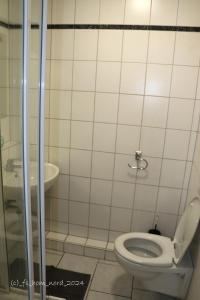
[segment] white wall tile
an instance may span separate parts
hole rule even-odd
[[[162,186],[170,187],[181,188],[183,183],[184,172],[185,168],[185,163],[184,161],[170,160],[164,159],[163,162],[161,175],[160,184]]]
[[[120,61],[121,59],[122,44],[122,40],[123,32],[120,30],[100,30],[99,32],[98,51],[98,60],[107,61]]]
[[[70,175],[73,175],[90,177],[91,167],[91,151],[88,151],[71,149],[70,154]]]
[[[95,123],[94,125],[94,129],[93,148],[96,151],[115,152],[116,131],[116,125],[111,124]]]
[[[158,188],[154,186],[141,185],[137,185],[136,188],[135,198],[134,203],[134,210],[143,210],[150,211],[154,212],[155,211],[157,196]]]
[[[171,94],[172,97],[186,98],[193,99],[195,98],[196,87],[197,81],[198,68],[196,67],[178,66],[174,66],[173,71],[172,81]]]
[[[92,176],[93,178],[106,179],[112,179],[113,175],[114,159],[114,154],[109,153],[97,152],[93,152],[92,169]]]
[[[119,125],[118,124],[117,133],[116,152],[118,153],[131,154],[135,153],[135,152],[139,147],[140,131],[140,127],[133,126]]]
[[[94,113],[94,93],[92,92],[73,92],[72,95],[72,120],[91,121],[93,121]]]
[[[54,164],[59,167],[60,172],[64,174],[69,174],[69,149],[65,148],[49,147],[49,162],[53,163]]]
[[[147,73],[146,86],[145,93],[146,95],[165,96],[165,97],[169,96],[170,89],[171,75],[172,67],[168,65],[161,65],[149,64],[147,68]]]
[[[73,54],[74,34],[74,30],[70,30],[66,29],[68,30],[52,30],[52,40],[51,55],[51,59],[70,60],[74,59],[73,58]]]
[[[95,120],[96,122],[115,123],[117,122],[118,102],[118,94],[100,93],[96,93],[95,106]]]
[[[143,121],[143,125],[146,126],[157,127],[161,127],[165,128],[166,126],[167,119],[168,105],[168,98],[160,97],[156,97],[146,96],[144,102]]]
[[[52,5],[53,3],[52,10],[52,21],[55,25],[55,23],[62,24],[72,24],[74,23],[75,5],[75,0],[62,0],[56,1],[58,0],[53,0]]]
[[[146,68],[145,64],[137,63],[123,63],[122,65],[121,84],[120,91],[121,93],[134,94],[143,94],[144,92],[145,78],[145,72]]]
[[[50,231],[54,232],[55,233],[63,234],[65,237],[68,232],[68,223],[56,221],[52,221],[51,219],[50,224],[50,228],[49,226]],[[51,240],[50,247],[48,246],[48,242],[46,247],[53,250],[59,251],[63,251],[63,241],[62,243],[61,241],[59,246],[57,243],[60,243],[55,241],[52,241]],[[52,243],[52,242],[53,242],[53,246]]]
[[[110,92],[115,93],[119,92],[120,71],[120,63],[116,62],[99,62],[97,66],[97,75],[96,90],[99,92]]]
[[[30,81],[29,87],[32,88],[37,88],[39,80],[39,76],[38,61],[34,59],[35,60],[31,59],[29,69],[30,67],[30,73],[29,71],[30,76],[29,83]],[[10,75],[13,80],[13,82],[18,88],[20,85],[20,60],[15,60],[11,63],[10,64],[10,69],[13,68],[12,72],[10,72]],[[3,65],[4,75],[5,73],[6,73],[6,69]],[[5,83],[7,84],[2,87],[8,86],[8,82]],[[46,68],[47,70],[47,66],[48,62],[46,62]],[[4,60],[2,60],[1,64],[4,63]],[[6,79],[6,78],[5,74],[3,80],[5,76],[5,81]],[[2,70],[2,65],[1,68]],[[46,79],[47,81],[47,78]],[[47,83],[46,84],[47,86]]]
[[[70,91],[52,90],[50,92],[50,118],[63,119],[70,119],[71,115],[71,93]]]
[[[161,232],[163,236],[168,236],[166,237],[174,238],[174,234],[176,229],[177,220],[177,216],[171,214],[167,214],[161,213],[159,215],[159,220],[158,225],[159,229]]]
[[[77,60],[96,60],[97,54],[97,49],[98,31],[96,30],[75,30],[75,36],[74,55],[74,59]],[[89,48],[88,46],[89,44]]]
[[[50,201],[51,210],[50,212],[51,220],[68,223],[68,201],[65,200],[52,198],[52,199],[47,200]]]
[[[88,225],[89,215],[89,204],[85,203],[75,202],[70,201],[69,204],[69,222],[72,224],[76,224],[86,226]]]
[[[5,21],[8,21],[8,5],[7,1],[3,0],[1,2],[1,9],[0,18]]]
[[[74,148],[84,149],[88,150],[92,149],[92,140],[93,128],[93,124],[92,122],[88,122],[72,121],[71,124],[71,147]]]
[[[190,32],[178,32],[176,38],[176,42],[174,60],[174,64],[181,65],[183,65],[198,66],[200,61],[200,33]]]
[[[140,125],[142,120],[143,97],[144,96],[130,95],[126,95],[122,94],[120,95],[119,112],[118,121],[120,124],[135,125]]]
[[[198,0],[191,0],[189,1],[185,0],[181,0],[179,5],[178,18],[178,23],[176,23],[180,26],[200,26],[199,12],[200,10],[200,4]]]
[[[130,231],[131,219],[131,211],[127,209],[121,208],[112,207],[111,210],[111,218],[110,229],[112,230],[119,231],[128,232]]]
[[[83,91],[94,91],[95,89],[95,81],[96,67],[96,63],[93,61],[75,61],[74,63],[73,82],[73,88],[74,90]]]
[[[108,230],[103,229],[89,228],[89,238],[92,239],[96,239],[100,241],[107,241],[108,239]]]
[[[193,100],[183,100],[171,98],[169,109],[168,119],[167,126],[169,128],[186,130],[190,130],[191,128],[193,116],[194,102]]]
[[[154,213],[150,212],[141,211],[137,211],[135,210],[133,214],[133,218],[132,231],[137,232],[148,232],[150,228],[151,229],[152,229],[154,218]]]
[[[186,160],[188,151],[189,141],[190,136],[190,132],[187,131],[173,130],[168,129],[166,132],[166,136],[164,153],[164,157],[167,158],[183,160]]]
[[[124,31],[123,51],[123,55],[122,60],[125,62],[140,62],[145,63],[146,61],[147,56],[148,36],[148,31],[136,31],[138,30],[130,31],[132,30],[130,30]]]
[[[193,116],[192,129],[193,131],[197,131],[198,130],[199,122],[200,105],[200,101],[195,101],[194,113]]]
[[[160,187],[159,189],[158,198],[158,208],[157,208],[159,212],[166,213],[178,214],[179,205],[180,205],[181,194],[181,190],[179,189],[172,189]]]
[[[191,132],[190,140],[189,144],[188,155],[187,159],[188,161],[192,161],[193,159],[195,149],[196,143],[197,133],[195,132]]]
[[[141,135],[140,148],[144,154],[144,155],[149,156],[158,157],[162,157],[164,144],[165,134],[165,129],[156,128],[142,127],[141,131]]]
[[[55,60],[51,60],[51,89],[71,90],[72,86],[72,62],[70,61],[65,61],[59,60],[61,61]]]
[[[46,77],[45,82],[46,89],[50,89],[50,72],[51,68],[50,63],[51,61],[50,60],[46,60],[46,64],[45,77]],[[71,86],[71,65],[69,62],[69,66],[68,75],[69,77],[67,82],[66,84],[67,86]],[[37,89],[38,87],[38,83],[36,87]]]
[[[169,0],[164,2],[159,0],[154,0],[152,1],[151,18],[151,24],[154,25],[168,25],[173,26],[171,25],[176,25],[177,16],[178,4],[178,0]]]
[[[112,184],[112,182],[103,180],[92,179],[91,184],[91,202],[103,205],[107,205],[109,206],[111,202]]]
[[[152,63],[167,64],[172,64],[173,60],[174,47],[175,37],[175,32],[161,31],[151,31],[150,34],[149,43],[148,58],[148,62]]]
[[[159,181],[161,165],[161,159],[159,158],[155,158],[145,157],[147,160],[149,164],[147,169],[143,171],[142,170],[138,172],[136,181],[137,183],[153,185],[158,185]]]
[[[70,121],[66,120],[61,120],[51,119],[50,122],[50,127],[49,144],[50,146],[63,147],[69,147],[70,139]]]
[[[100,1],[98,0],[83,0],[85,1],[80,0],[76,0],[76,13],[75,22],[78,24],[97,24],[99,20],[99,9]]]
[[[200,77],[198,74],[198,80],[197,89],[197,93],[196,98],[199,99],[200,99]]]
[[[92,228],[93,227],[104,229],[108,229],[109,227],[109,221],[110,211],[110,207],[106,206],[100,205],[91,204],[90,209],[90,213],[89,224]]]
[[[100,23],[103,24],[123,24],[124,16],[125,0],[108,0],[110,1],[105,0],[101,0],[100,19]],[[113,7],[114,9],[114,14],[113,11]]]
[[[149,24],[150,18],[150,12],[151,4],[151,0],[127,0],[126,3],[125,22],[125,24],[140,24],[144,25],[145,24]]]
[[[60,174],[57,180],[50,190],[48,191],[48,195],[52,197],[54,197],[62,199],[68,199],[68,195],[69,181],[69,176],[61,174]]]
[[[112,205],[113,206],[125,208],[132,208],[133,203],[134,193],[135,188],[134,184],[119,182],[115,181],[113,186]]]
[[[83,237],[87,237],[88,231],[88,227],[79,225],[71,224],[69,224],[69,233],[74,236]]]
[[[128,166],[129,162],[131,164],[135,164],[135,161],[134,156],[118,154],[116,154],[115,160],[114,179],[117,180],[127,182],[135,182],[136,178],[136,171],[129,168]]]
[[[90,179],[88,178],[74,176],[70,176],[70,200],[72,200],[82,202],[89,202],[90,188]]]

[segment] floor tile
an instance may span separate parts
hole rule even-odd
[[[93,274],[96,267],[97,261],[97,259],[81,256],[65,253],[58,266],[60,268],[77,272],[88,274]]]
[[[95,291],[104,292],[120,296],[131,297],[132,285],[132,277],[121,268],[120,266],[116,265],[99,263],[95,272],[94,277],[92,281],[91,288],[91,290]]]
[[[103,260],[99,260],[99,263],[110,265],[116,266],[120,266],[120,264],[119,263],[115,261]]]
[[[133,291],[132,300],[175,300],[176,298],[165,295],[162,295],[162,294],[149,291],[146,291],[134,289]]]
[[[114,295],[108,294],[92,291],[90,291],[88,295],[86,300],[129,300],[130,298],[123,297]]]
[[[46,251],[46,265],[50,265],[57,266],[61,259],[62,258],[62,254],[59,254],[55,252],[51,251]],[[33,254],[34,258],[34,262],[38,263],[39,262],[38,251],[36,250],[35,249]]]

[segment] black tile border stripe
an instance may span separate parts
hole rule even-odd
[[[179,26],[168,26],[148,25],[125,25],[100,24],[48,24],[48,29],[86,29],[90,30],[94,29],[109,30],[142,30],[161,31],[174,31],[193,32],[200,32],[200,27]]]
[[[49,29],[55,30],[53,29],[61,30],[66,29],[93,30],[97,29],[104,30],[135,30],[160,31],[191,32],[200,32],[200,27],[182,26],[171,26],[149,25],[134,25],[106,24],[48,24],[47,27]],[[10,24],[0,21],[0,27],[2,27],[10,29],[18,29],[22,28],[22,25],[18,24]],[[31,27],[33,29],[39,29],[39,25],[37,24],[32,24]]]

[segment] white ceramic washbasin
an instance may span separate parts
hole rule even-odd
[[[22,168],[17,168],[13,170],[15,171],[9,172],[5,170],[4,169],[3,176],[3,185],[4,195],[6,199],[20,200],[22,199],[23,191],[23,185]],[[45,187],[45,191],[49,190],[55,182],[57,180],[59,173],[59,169],[56,165],[49,163],[45,163],[45,181],[44,183]],[[31,197],[36,197],[37,193],[38,178],[38,174],[37,163],[31,160],[30,165],[30,177],[31,193]]]

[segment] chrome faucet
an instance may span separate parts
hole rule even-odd
[[[5,170],[8,172],[12,172],[17,168],[22,168],[22,162],[20,161],[18,161],[14,159],[8,159],[6,163]]]

